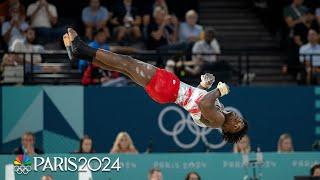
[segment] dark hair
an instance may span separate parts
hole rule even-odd
[[[201,180],[201,179],[200,175],[196,172],[189,172],[186,177],[185,180],[189,180],[190,176],[193,174],[195,174],[198,178],[200,180]]]
[[[312,177],[316,169],[320,168],[320,164],[315,164],[315,166],[314,164],[310,170],[310,174]]]
[[[229,132],[225,132],[223,129],[223,139],[228,142],[231,143],[236,143],[240,141],[245,134],[247,134],[248,128],[248,122],[244,119],[241,120],[245,123],[244,124],[243,128],[239,131],[234,133]]]
[[[93,37],[95,37],[100,33],[104,33],[105,32],[103,28],[100,28],[93,31]]]
[[[88,135],[84,135],[82,139],[80,140],[79,147],[79,151],[78,149],[77,153],[84,153],[82,147],[82,143],[83,145],[84,140],[88,139],[92,141],[92,140]],[[90,153],[94,153],[93,147],[92,145],[90,152]]]
[[[207,26],[209,27],[205,27],[204,32],[207,33],[212,33],[215,37],[216,32],[215,28],[211,26]]]

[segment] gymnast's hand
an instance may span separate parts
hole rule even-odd
[[[220,82],[219,82],[217,86],[217,88],[220,92],[221,97],[227,95],[230,91],[229,87],[226,83]]]
[[[215,76],[213,74],[207,73],[203,75],[201,75],[201,80],[200,84],[203,88],[208,89],[210,89],[212,85],[215,81]]]

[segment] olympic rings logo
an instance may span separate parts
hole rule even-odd
[[[182,109],[179,108],[175,106],[168,106],[161,111],[158,118],[158,124],[161,131],[165,134],[172,137],[175,143],[180,147],[184,149],[190,149],[194,147],[198,144],[200,140],[208,147],[211,149],[218,149],[223,147],[227,142],[223,140],[220,143],[214,144],[208,141],[207,136],[209,134],[213,131],[217,130],[221,133],[221,129],[205,128],[201,128],[193,122],[192,117],[191,119],[190,113],[186,116]],[[182,118],[174,125],[172,130],[168,130],[164,125],[164,118],[166,114],[171,111],[176,113]],[[178,137],[178,135],[182,133],[185,129],[186,128],[195,136],[194,140],[190,143],[183,143]],[[232,110],[238,114],[242,117],[240,111],[233,107],[225,107],[225,110]]]
[[[22,166],[14,166],[14,170],[17,174],[21,175],[22,174],[26,175],[32,170],[31,166],[26,166],[20,165]]]

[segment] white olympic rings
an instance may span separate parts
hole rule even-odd
[[[14,166],[14,170],[17,174],[21,175],[19,174],[25,174],[25,175],[29,173],[31,170],[32,169],[31,166],[26,166],[20,165],[22,166]]]
[[[185,114],[182,109],[179,108],[175,106],[168,106],[161,111],[158,118],[158,124],[161,131],[165,134],[173,137],[173,139],[178,146],[184,149],[189,149],[194,147],[199,143],[200,139],[201,139],[204,144],[208,147],[212,149],[218,149],[222,147],[226,144],[226,141],[222,141],[218,144],[214,144],[209,142],[206,136],[211,132],[215,130],[218,130],[221,134],[221,130],[219,129],[205,128],[201,128],[193,122],[192,118],[191,117],[189,113],[186,118]],[[171,111],[172,111],[180,115],[181,119],[174,125],[172,130],[171,131],[165,128],[164,123],[164,116]],[[187,126],[187,128],[191,133],[195,135],[195,139],[192,142],[188,144],[184,143],[179,140],[178,135],[183,132],[186,126]]]

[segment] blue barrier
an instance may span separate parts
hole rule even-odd
[[[2,152],[10,153],[19,143],[21,134],[26,131],[33,131],[36,135],[38,145],[49,153],[61,153],[74,151],[78,146],[78,141],[85,133],[93,137],[95,151],[104,153],[109,152],[118,131],[128,131],[132,137],[136,146],[140,152],[144,152],[151,145],[154,152],[182,151],[187,152],[202,152],[211,149],[215,151],[231,151],[231,145],[222,143],[219,133],[215,130],[209,133],[204,129],[195,127],[190,129],[188,125],[180,134],[173,133],[173,127],[180,120],[189,118],[186,112],[172,104],[166,105],[161,105],[152,101],[141,88],[135,87],[112,88],[71,86],[34,86],[30,87],[1,87],[1,131],[0,135],[2,140],[1,147]],[[229,108],[235,108],[248,120],[250,125],[249,134],[251,138],[253,149],[260,145],[262,151],[276,151],[277,141],[280,134],[284,132],[291,133],[296,151],[306,151],[311,150],[311,145],[315,139],[319,139],[320,102],[319,97],[320,89],[311,87],[236,87],[231,89],[231,94],[220,100]]]

